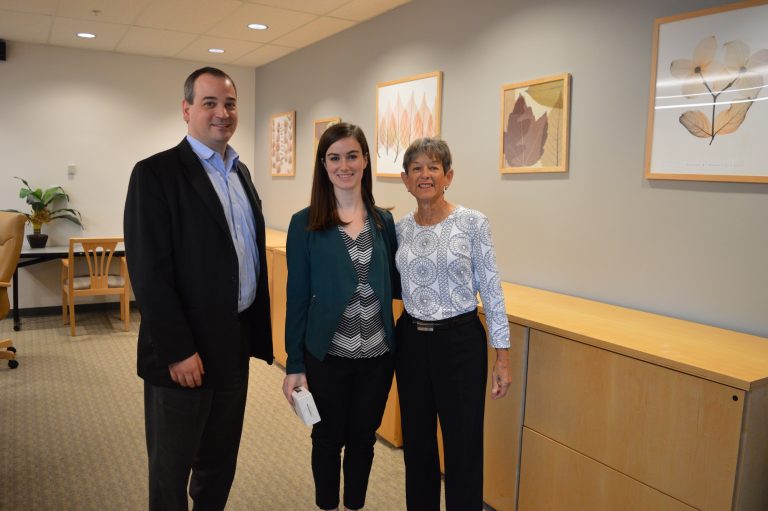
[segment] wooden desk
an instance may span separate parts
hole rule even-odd
[[[18,268],[29,266],[49,261],[68,257],[69,253],[69,245],[62,246],[49,246],[42,248],[35,248],[23,247],[21,253],[19,262],[13,276],[12,292],[13,298],[13,314],[14,330],[17,331],[21,330],[21,325],[19,299]],[[121,256],[125,254],[125,248],[124,243],[119,243],[115,255]],[[79,256],[83,255],[82,249],[74,253]]]

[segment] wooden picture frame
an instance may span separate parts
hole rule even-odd
[[[764,141],[768,126],[768,46],[768,0],[750,0],[655,20],[645,159],[645,175],[647,179],[745,182],[768,183],[768,161],[765,157]]]
[[[296,122],[296,111],[288,111],[270,116],[270,171],[272,176],[281,177],[295,176],[296,148]]]
[[[545,173],[564,172],[568,171],[570,91],[571,75],[567,73],[518,83],[503,85],[501,91],[501,113],[499,166],[501,174],[512,173]]]
[[[375,151],[371,156],[376,174],[381,177],[399,177],[402,170],[402,158],[404,152],[413,140],[426,136],[439,137],[442,100],[442,71],[436,71],[377,84]]]
[[[330,117],[326,118],[317,119],[313,121],[313,140],[314,142],[312,155],[314,160],[316,156],[318,143],[323,133],[331,126],[337,124],[341,122],[341,117]]]

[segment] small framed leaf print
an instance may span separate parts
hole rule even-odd
[[[332,126],[341,122],[341,117],[330,117],[328,118],[316,119],[313,123],[313,139],[314,143],[312,157],[315,158],[319,141],[321,137],[328,128]]]
[[[646,138],[645,177],[651,179],[768,183],[768,161],[765,156],[765,135],[768,131],[768,92],[766,88],[768,79],[768,0],[750,0],[657,19],[654,28],[650,97]]]
[[[270,172],[272,176],[295,176],[295,162],[296,154],[295,133],[296,135],[295,122],[296,114],[294,110],[273,115],[270,118]]]
[[[517,83],[503,85],[501,93],[500,166],[500,173],[535,173],[568,172],[568,140],[570,97],[570,74],[565,74]]]

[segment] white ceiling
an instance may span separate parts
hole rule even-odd
[[[223,63],[247,67],[257,67],[413,0],[0,0],[0,38],[9,42],[25,42],[133,54],[157,56],[213,63]],[[247,29],[249,23],[268,24],[268,31]],[[77,32],[91,32],[97,36],[93,40],[76,37]],[[222,54],[209,53],[208,48],[220,48],[226,51]]]

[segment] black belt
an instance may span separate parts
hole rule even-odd
[[[405,311],[403,312],[405,319],[412,323],[416,327],[417,331],[426,332],[430,332],[443,329],[455,327],[463,324],[468,323],[477,318],[477,309],[453,317],[435,321],[431,321],[421,320],[413,317]]]

